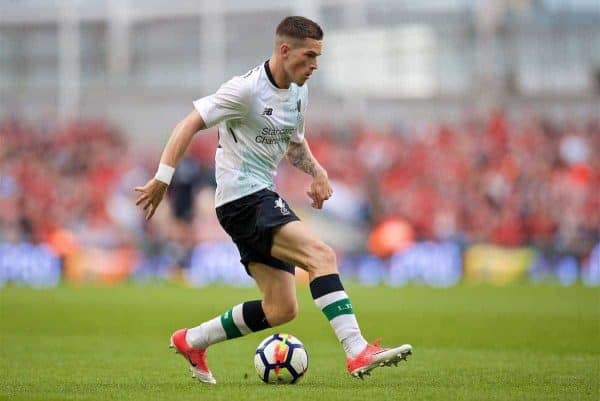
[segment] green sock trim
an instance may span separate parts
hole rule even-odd
[[[323,312],[326,316],[329,321],[330,321],[336,317],[345,314],[354,314],[352,306],[348,298],[344,298],[326,306],[326,307],[322,309]]]
[[[235,324],[233,318],[232,309],[228,310],[228,311],[221,315],[221,323],[226,333],[227,339],[237,338],[242,336],[242,334],[238,328]]]

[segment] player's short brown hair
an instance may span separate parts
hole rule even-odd
[[[281,21],[277,27],[276,32],[276,36],[285,36],[297,39],[304,39],[309,38],[317,40],[322,40],[323,36],[323,32],[320,26],[315,22],[307,18],[300,16],[288,16]]]

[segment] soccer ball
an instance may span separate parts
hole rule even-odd
[[[297,382],[305,373],[308,367],[308,355],[301,341],[292,335],[281,333],[277,333],[264,339],[257,348],[254,359],[255,366],[258,374],[263,382],[271,384],[292,384]]]

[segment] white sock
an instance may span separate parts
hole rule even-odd
[[[189,329],[186,334],[186,343],[193,348],[206,348],[210,345],[223,341],[227,338],[226,333],[221,323],[221,317],[218,316],[196,327]]]
[[[367,346],[367,342],[359,332],[358,334],[354,334],[341,341],[344,350],[349,358],[353,358],[360,354]]]
[[[244,302],[233,307],[221,315],[188,330],[186,334],[186,342],[193,348],[206,348],[211,345],[225,340],[239,337],[252,332],[245,321],[244,310]],[[250,301],[245,304],[255,304],[252,311],[250,307],[247,312],[251,315],[246,317],[251,321],[255,330],[267,328],[262,307],[258,306],[261,301]]]
[[[355,357],[363,351],[367,345],[367,341],[363,338],[355,315],[353,312],[352,306],[345,291],[335,291],[324,295],[314,300],[317,306],[321,309],[328,319],[337,337],[341,343],[347,356],[351,358]]]

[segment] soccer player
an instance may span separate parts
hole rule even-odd
[[[313,177],[308,195],[314,208],[320,209],[333,192],[326,171],[313,156],[304,135],[304,118],[307,107],[307,81],[317,68],[317,58],[321,55],[323,32],[318,24],[304,17],[292,16],[284,18],[277,27],[273,52],[270,59],[247,72],[224,83],[215,93],[192,102],[195,109],[175,127],[163,151],[156,176],[143,186],[134,188],[140,194],[136,202],[146,210],[146,220],[151,218],[162,199],[175,169],[196,132],[218,124],[219,142],[215,155],[217,185],[215,197],[216,212],[220,223],[238,247],[242,263],[262,293],[262,300],[247,301],[234,306],[223,314],[190,329],[176,330],[171,337],[171,346],[189,361],[193,375],[203,383],[216,383],[206,361],[207,348],[213,344],[286,323],[294,318],[298,311],[294,274],[296,265],[308,272],[312,297],[329,321],[347,356],[347,367],[350,374],[361,378],[376,367],[394,365],[411,353],[412,347],[407,344],[389,349],[380,347],[377,342],[370,344],[363,338],[351,303],[339,277],[335,253],[302,223],[284,199],[275,192],[273,179],[279,163],[285,155],[292,165]]]

